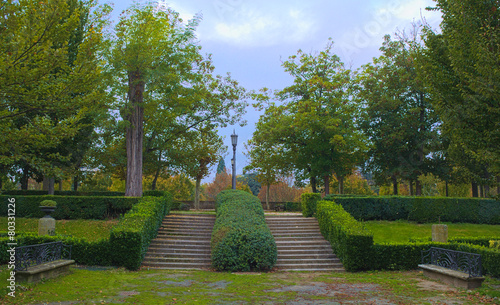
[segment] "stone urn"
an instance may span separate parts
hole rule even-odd
[[[51,213],[55,211],[56,207],[57,206],[40,206],[40,210],[46,214],[46,216],[50,216]]]
[[[56,202],[52,200],[45,200],[40,203],[40,210],[46,214],[45,216],[39,219],[39,224],[38,231],[39,235],[55,235],[55,229],[56,221],[54,218],[49,215],[56,210]]]

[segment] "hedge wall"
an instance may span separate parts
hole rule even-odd
[[[467,223],[494,224],[500,224],[500,201],[490,199],[468,198],[430,197],[400,197],[396,196],[384,197],[346,197],[334,196],[328,195],[323,200],[330,200],[338,203],[355,218],[359,220],[387,220],[392,221],[402,219],[424,223],[441,221],[454,223],[458,222]]]
[[[125,192],[111,191],[59,191],[58,190],[54,191],[54,196],[100,196],[98,197],[106,196],[119,197],[125,195]],[[38,190],[12,190],[8,191],[2,191],[1,194],[6,195],[35,196],[39,196],[48,195],[48,191]],[[143,197],[153,196],[156,197],[161,197],[166,195],[167,191],[151,190],[147,190],[143,192]]]
[[[317,202],[322,199],[321,198],[321,194],[317,193],[305,193],[301,195],[301,201],[302,213],[304,217],[312,217],[316,212],[317,206]]]
[[[169,213],[172,203],[172,196],[168,194],[163,197],[144,197],[127,212],[117,225],[112,229],[109,241],[111,249],[113,249],[113,264],[119,266],[123,266],[131,270],[137,270],[140,266],[148,249],[151,240],[157,236],[158,230],[162,223],[163,218]]]
[[[249,271],[270,270],[275,264],[277,260],[277,249],[275,241],[265,221],[264,212],[260,200],[256,197],[246,192],[238,190],[227,190],[218,194],[216,200],[216,221],[213,230],[211,242],[212,255],[211,253],[212,264],[214,268],[220,271]]]
[[[16,198],[16,217],[25,217],[40,218],[46,215],[39,208],[40,202],[44,200],[54,200],[57,204],[57,209],[50,215],[56,219],[104,219],[108,217],[114,217],[124,213],[132,208],[133,205],[137,203],[140,198],[136,197],[84,196],[50,196],[48,195],[40,196],[2,195],[0,195],[0,216],[7,216],[8,198]]]
[[[322,235],[329,241],[332,247],[333,251],[342,262],[347,271],[367,270],[371,268],[370,261],[365,258],[371,257],[371,247],[373,244],[373,235],[364,228],[362,224],[357,221],[339,205],[332,201],[319,201],[317,204],[317,210],[316,214]]]

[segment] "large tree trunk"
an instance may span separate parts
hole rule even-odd
[[[49,177],[44,177],[43,184],[43,190],[47,191],[48,193],[48,195],[54,195],[55,191],[55,178],[53,177],[47,178]]]
[[[414,181],[410,179],[409,182],[409,184],[410,196],[414,196],[413,182]]]
[[[63,189],[63,181],[61,180],[58,181],[59,191],[62,191]]]
[[[337,179],[338,179],[339,187],[339,194],[344,194],[344,183],[345,177],[343,176],[338,176]]]
[[[317,192],[316,177],[311,177],[310,180],[311,185],[312,189],[313,194],[314,193],[318,193]]]
[[[270,184],[267,184],[266,187],[266,206],[267,210],[270,210],[269,201],[270,193],[269,195],[270,191]]]
[[[325,192],[325,196],[330,194],[330,187],[329,189],[330,177],[327,175],[325,175],[324,178],[324,184]]]
[[[127,168],[126,185],[125,196],[136,197],[142,196],[142,183],[143,149],[143,126],[144,120],[143,95],[145,84],[142,79],[142,75],[140,71],[129,72],[128,78],[129,84],[129,91],[128,95],[129,103],[129,107],[127,110],[126,119],[129,123],[126,132]]]
[[[200,208],[200,201],[199,199],[200,193],[201,177],[197,177],[196,180],[195,191],[195,195],[194,206],[196,210],[199,210]]]
[[[449,197],[449,184],[447,179],[445,182],[445,187],[446,197]]]
[[[78,183],[79,181],[79,177],[77,173],[73,178],[73,191],[77,191],[78,189],[79,183]]]
[[[393,195],[398,195],[398,183],[397,178],[394,174],[392,177],[393,189]]]
[[[422,185],[418,178],[416,180],[415,190],[416,188],[416,196],[422,196]]]
[[[478,197],[478,186],[476,182],[472,182],[471,184],[472,190],[472,197]]]
[[[158,169],[155,173],[155,175],[151,185],[151,190],[156,190],[157,185],[157,181],[159,177],[160,171],[160,169]]]
[[[497,176],[497,195],[500,195],[500,176]]]
[[[22,175],[20,183],[21,183],[21,190],[28,190],[29,175],[29,171],[28,166],[25,166],[23,169],[23,175]]]

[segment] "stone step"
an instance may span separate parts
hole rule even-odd
[[[285,256],[289,255],[292,256],[313,255],[311,256],[318,255],[326,255],[333,254],[333,250],[329,247],[325,247],[310,249],[312,248],[307,247],[306,249],[298,248],[300,249],[295,249],[285,250],[281,248],[278,249],[278,256]]]
[[[207,263],[202,264],[198,263],[194,263],[174,262],[153,262],[143,261],[143,267],[149,268],[170,269],[182,270],[183,269],[193,269],[198,270],[203,269],[207,269],[211,267],[211,264]]]
[[[210,241],[210,236],[212,235],[179,235],[167,234],[159,233],[157,236],[158,239],[162,239],[165,240],[169,239],[176,240],[180,239],[189,240],[201,240],[206,241],[206,240]]]
[[[324,239],[324,237],[318,232],[291,232],[285,233],[287,232],[279,233],[271,232],[275,238],[281,237],[285,238],[286,237],[294,237],[311,238],[309,237],[316,238],[320,238]]]
[[[312,224],[304,225],[291,224],[289,225],[278,225],[268,224],[268,228],[271,230],[282,230],[291,229],[314,230],[318,230],[319,232],[319,225]]]
[[[149,249],[149,250],[153,251],[168,250],[179,252],[180,251],[210,251],[210,244],[201,245],[197,244],[193,245],[192,244],[188,245],[180,244],[169,244],[165,243],[163,244],[159,243],[155,243],[155,244],[151,243]]]
[[[287,265],[298,264],[296,265],[307,264],[313,265],[320,264],[329,264],[331,265],[340,264],[340,260],[337,259],[337,260],[329,258],[325,258],[307,259],[285,259],[278,257],[277,264],[278,265],[283,265],[283,264]]]
[[[278,264],[278,263],[274,266],[281,269],[283,269],[302,270],[307,269],[325,269],[323,268],[330,269],[344,269],[341,265],[339,266],[334,265],[336,264],[326,263],[319,263],[311,264],[313,263],[293,264],[284,264],[282,263]]]
[[[316,259],[327,259],[333,261],[339,261],[339,259],[332,253],[311,254],[287,254],[279,253],[278,256],[278,260],[280,259],[295,260],[299,260],[304,261]]]
[[[198,241],[200,240],[196,240],[170,239],[158,238],[151,241],[151,245],[187,245],[185,246],[191,245],[193,246],[197,245],[202,246],[206,246],[206,245],[210,246],[210,240],[204,240]]]
[[[158,236],[163,235],[182,236],[198,236],[205,239],[211,239],[211,232],[203,232],[185,231],[167,230],[163,230],[161,228],[158,232]]]
[[[202,249],[194,248],[188,249],[184,248],[180,249],[164,248],[154,248],[150,247],[147,253],[155,254],[160,255],[181,255],[183,254],[192,256],[201,255],[210,256],[211,252],[210,247],[209,247]]]
[[[189,257],[190,258],[182,257],[161,257],[146,255],[145,260],[143,260],[149,263],[154,263],[158,262],[163,263],[168,263],[175,262],[182,263],[203,264],[209,264],[212,262],[211,261],[210,257],[197,258],[193,258]]]
[[[201,228],[206,228],[213,227],[214,223],[210,222],[197,222],[179,221],[167,220],[163,220],[162,222],[162,226],[182,227]]]

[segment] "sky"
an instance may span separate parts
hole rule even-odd
[[[257,90],[264,87],[274,90],[281,89],[292,84],[293,80],[281,67],[281,63],[300,49],[308,53],[324,50],[330,37],[334,42],[334,51],[346,65],[355,70],[379,56],[384,35],[410,29],[412,22],[421,23],[423,19],[434,28],[438,28],[441,20],[440,13],[425,11],[426,7],[436,5],[433,0],[352,0],[348,1],[330,0],[169,0],[153,1],[159,8],[167,6],[177,11],[183,20],[189,20],[195,15],[202,15],[202,20],[197,30],[197,36],[203,52],[212,55],[217,74],[225,75],[227,72],[244,87],[249,90]],[[250,106],[244,118],[247,122],[246,126],[229,126],[218,131],[229,150],[224,159],[227,167],[231,166],[232,151],[230,135],[234,130],[239,137],[236,156],[237,174],[242,174],[244,166],[248,165],[248,161],[244,154],[244,143],[250,139],[261,114]],[[114,1],[113,19],[117,19],[120,13],[132,4],[132,0]],[[204,182],[212,181],[216,170],[216,164],[209,177],[205,178]]]

